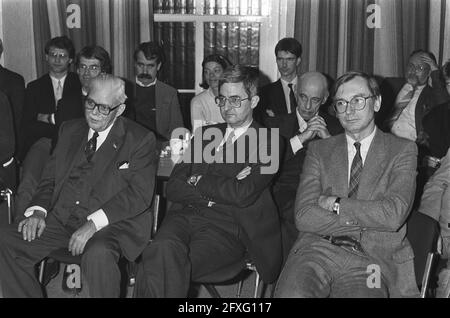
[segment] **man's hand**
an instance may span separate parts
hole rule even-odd
[[[436,63],[426,54],[421,54],[420,57],[421,61],[424,63],[428,64],[430,67],[431,72],[432,72],[439,69]]]
[[[42,122],[51,124],[55,124],[54,121],[53,116],[55,114],[46,114],[38,113],[37,118],[37,120]]]
[[[251,172],[251,168],[252,167],[248,166],[246,167],[241,171],[240,171],[236,177],[237,180],[241,180],[246,178]]]
[[[95,225],[92,220],[88,220],[83,226],[81,226],[78,230],[73,233],[70,239],[68,248],[69,252],[71,252],[73,256],[81,255],[83,252],[86,244],[89,239],[96,233],[96,229]]]
[[[321,195],[318,200],[318,203],[320,207],[329,211],[333,211],[333,208],[335,201],[338,198],[335,196],[329,196]]]
[[[317,135],[322,139],[325,139],[330,137],[331,135],[327,129],[326,126],[327,126],[325,120],[320,116],[315,116],[309,121],[308,122],[308,129],[309,129],[311,125],[311,129],[316,131]]]
[[[29,242],[33,241],[36,237],[40,237],[42,234],[46,226],[45,217],[46,215],[43,211],[35,210],[32,215],[21,221],[18,226],[18,232],[22,232],[23,236],[23,240],[29,241]]]

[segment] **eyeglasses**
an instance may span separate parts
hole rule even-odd
[[[109,105],[101,104],[96,103],[95,101],[88,97],[87,97],[85,101],[85,108],[92,111],[97,107],[98,110],[100,114],[107,116],[108,115],[117,108],[123,104],[123,103],[120,104],[116,106],[110,108]]]
[[[51,58],[55,59],[59,57],[59,58],[64,59],[65,59],[69,57],[68,54],[61,52],[50,52],[49,51],[48,56]]]
[[[317,105],[323,100],[320,98],[316,97],[312,97],[310,98],[306,95],[302,93],[300,94],[299,95],[299,99],[305,104],[309,102],[307,101],[310,101],[312,105]]]
[[[99,65],[88,65],[82,64],[77,68],[81,71],[86,72],[88,70],[93,73],[99,73],[101,70],[101,66]]]
[[[218,106],[223,108],[228,100],[229,105],[234,108],[240,108],[241,106],[241,102],[245,100],[250,100],[250,98],[245,98],[243,99],[239,96],[231,96],[228,98],[224,96],[220,95],[216,97],[215,96],[215,101]]]
[[[289,58],[283,58],[277,57],[276,60],[278,62],[284,62],[293,63],[298,59],[293,57]]]
[[[410,64],[407,65],[407,70],[409,71],[413,71],[417,73],[418,72],[423,72],[425,70],[426,66],[425,64],[415,65],[410,63]]]
[[[337,113],[345,113],[349,104],[356,111],[363,110],[366,105],[367,99],[375,97],[375,95],[374,95],[366,97],[358,96],[353,97],[350,101],[347,101],[343,99],[341,99],[334,101],[334,108]]]

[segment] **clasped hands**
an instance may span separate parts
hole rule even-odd
[[[30,242],[40,237],[43,233],[46,227],[46,223],[45,219],[46,215],[43,211],[35,210],[33,214],[21,221],[18,226],[18,232],[23,234],[23,240]],[[68,249],[72,254],[73,256],[80,255],[83,253],[86,244],[90,238],[94,235],[96,231],[96,227],[92,220],[89,220],[73,233],[69,241]]]
[[[324,119],[320,116],[316,115],[308,121],[307,125],[308,125],[306,130],[304,132],[297,134],[297,136],[302,144],[318,136],[322,139],[323,139],[327,138],[331,136],[329,132],[326,127],[327,126]]]
[[[334,204],[337,198],[337,196],[333,196],[321,195],[320,196],[318,200],[318,205],[322,208],[332,212],[333,210]]]

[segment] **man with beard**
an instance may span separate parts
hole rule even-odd
[[[157,75],[165,61],[164,53],[162,48],[154,42],[144,42],[139,45],[134,54],[136,78],[129,108],[128,116],[155,133],[159,142],[166,141],[170,139],[172,131],[176,128],[183,127],[183,121],[176,89],[158,80]]]

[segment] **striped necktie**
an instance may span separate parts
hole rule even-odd
[[[355,142],[354,145],[356,149],[356,153],[354,157],[352,162],[351,169],[349,185],[349,189],[348,198],[352,198],[356,197],[356,196],[358,189],[360,178],[362,171],[363,167],[361,154],[360,149],[361,145],[359,142]]]

